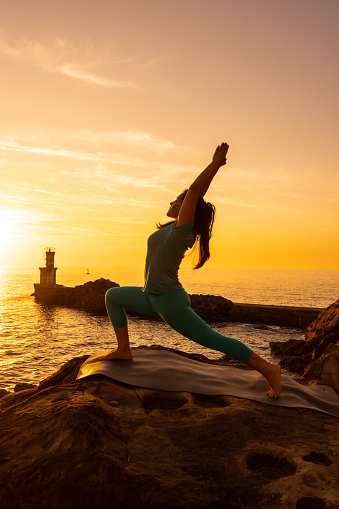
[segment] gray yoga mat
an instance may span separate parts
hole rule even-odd
[[[114,360],[98,361],[102,353],[90,357],[80,368],[77,379],[85,378],[92,375],[101,374],[118,381],[134,386],[169,391],[180,391],[209,395],[228,395],[248,399],[275,406],[307,408],[330,414],[339,418],[339,397],[331,387],[323,385],[306,386],[300,384],[287,375],[282,375],[282,393],[278,399],[272,399],[266,393],[268,386],[266,380],[258,372],[251,370],[245,370],[228,366],[221,366],[200,362],[166,350],[140,349],[133,349],[133,361]]]

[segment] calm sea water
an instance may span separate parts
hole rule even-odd
[[[60,366],[73,357],[85,354],[91,354],[110,349],[115,345],[113,330],[108,318],[94,316],[82,311],[58,307],[47,307],[37,303],[31,295],[34,290],[33,284],[40,281],[38,267],[0,267],[0,387],[10,389],[20,382],[37,383],[56,371]],[[181,269],[180,278],[187,291],[191,293],[221,295],[236,302],[315,307],[326,307],[339,298],[339,270],[221,269],[206,267],[199,271],[186,268]],[[219,358],[222,354],[207,349],[185,339],[164,323],[150,321],[140,318],[129,318],[131,346],[158,344],[205,355],[210,358]],[[270,359],[269,341],[304,338],[301,330],[269,326],[262,328],[249,324],[226,323],[214,325],[219,332],[241,340],[265,358]],[[138,267],[62,267],[57,270],[57,283],[73,287],[103,277],[124,285],[142,286],[143,269]]]

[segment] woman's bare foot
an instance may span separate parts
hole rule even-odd
[[[123,349],[117,348],[116,350],[112,350],[110,351],[106,354],[101,356],[97,359],[98,361],[105,360],[119,359],[122,360],[132,360],[133,356],[130,348]]]
[[[275,364],[271,364],[269,369],[264,375],[270,388],[270,390],[266,392],[270,397],[274,398],[278,398],[281,392],[281,381],[280,383],[281,375],[281,368],[280,366]]]
[[[278,398],[281,392],[281,381],[280,383],[281,375],[281,368],[279,365],[271,363],[259,356],[255,353],[253,353],[248,363],[248,365],[256,370],[263,375],[266,379],[270,389],[267,393],[267,395],[273,398]]]

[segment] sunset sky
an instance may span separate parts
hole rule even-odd
[[[230,144],[227,166],[222,167],[206,197],[217,206],[217,213],[210,265],[228,267],[339,268],[339,99],[339,1],[333,0],[127,0],[58,0],[16,0],[1,2],[0,17],[0,265],[41,265],[44,246],[56,247],[56,265],[144,265],[147,237],[152,233],[156,221],[165,221],[169,204],[210,161],[216,145],[225,140]]]

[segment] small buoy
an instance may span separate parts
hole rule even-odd
[[[87,270],[87,274],[89,274],[90,273],[88,268]]]

